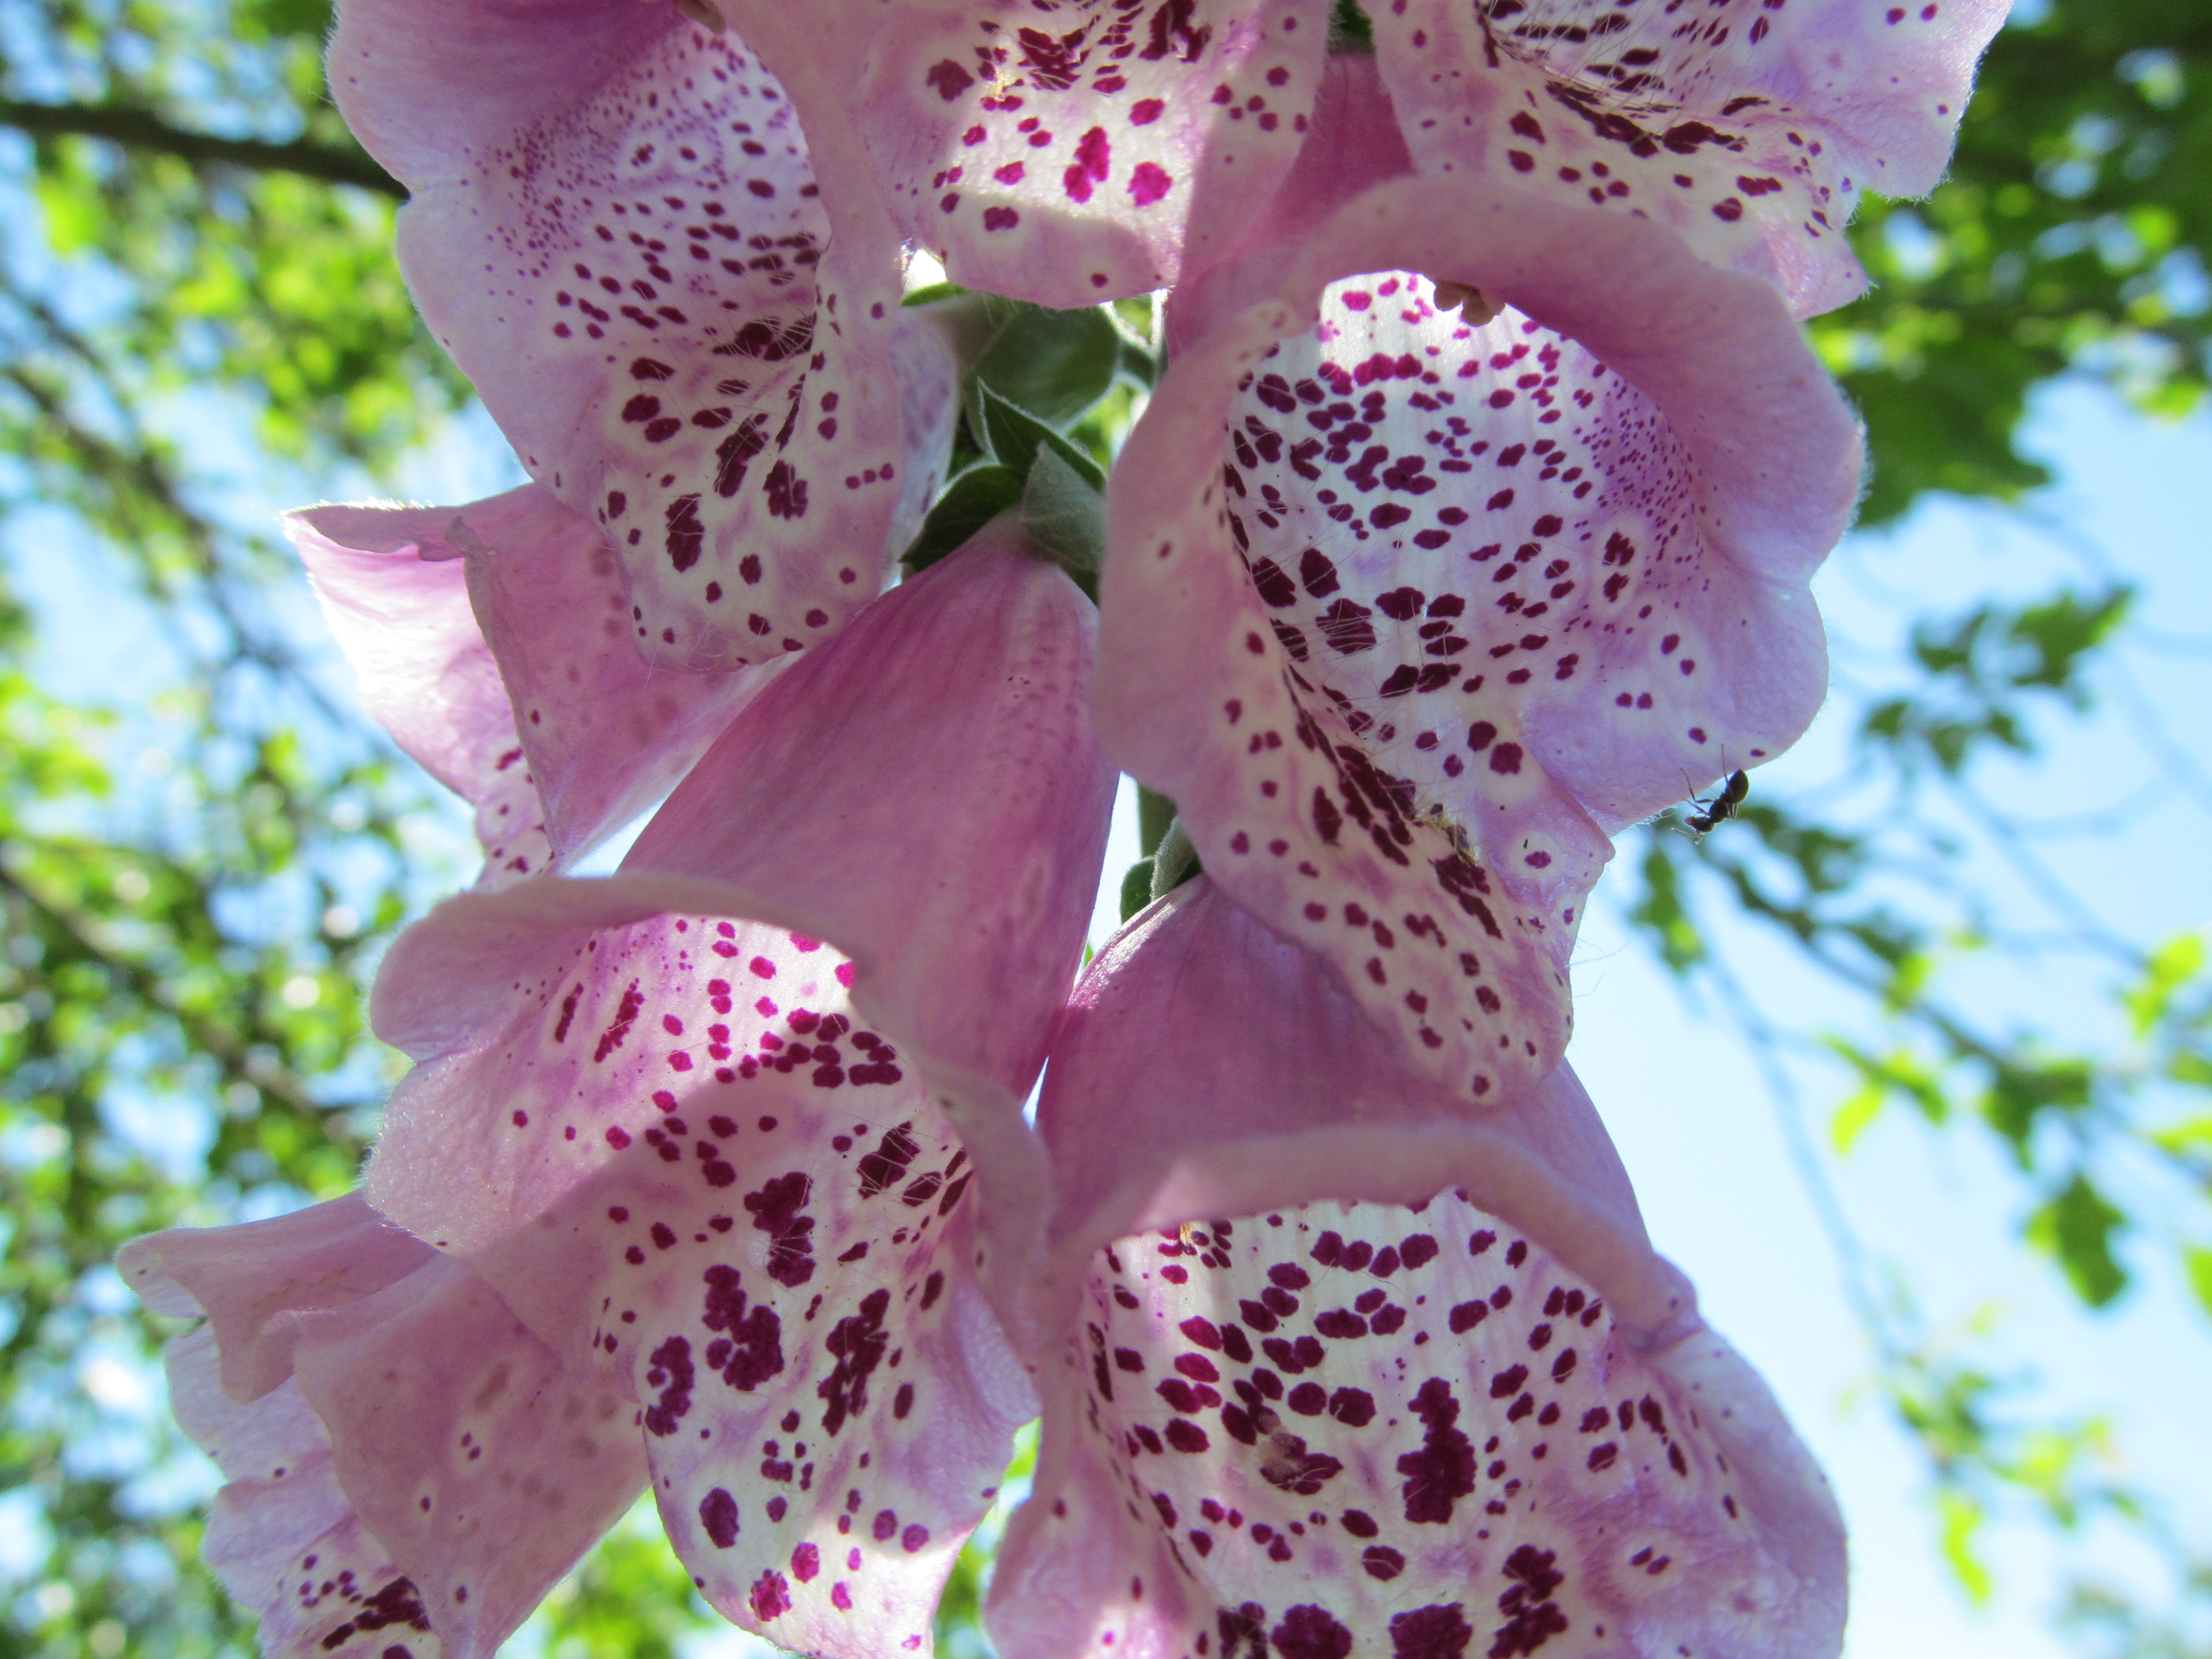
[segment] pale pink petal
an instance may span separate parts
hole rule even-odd
[[[1477,1207],[1448,1194],[1415,1206],[1318,1205],[1123,1239],[1103,1250],[1046,1405],[1050,1430],[1035,1492],[1003,1548],[994,1591],[994,1631],[1009,1659],[1189,1651],[1208,1637],[1223,1654],[1342,1659],[1354,1652],[1412,1659],[1561,1652],[1825,1659],[1840,1650],[1845,1587],[1842,1535],[1831,1498],[1759,1381],[1719,1337],[1703,1328],[1648,1349],[1589,1283]]]
[[[238,1601],[266,1617],[301,1551],[351,1517],[351,1508],[331,1471],[328,1436],[289,1379],[250,1402],[240,1405],[224,1392],[220,1377],[221,1357],[214,1326],[204,1324],[168,1343],[165,1356],[172,1412],[187,1435],[215,1460],[228,1480],[215,1497],[200,1552],[203,1561]]]
[[[290,1376],[299,1315],[343,1307],[407,1277],[435,1256],[429,1246],[386,1220],[356,1194],[270,1219],[228,1227],[173,1229],[131,1241],[118,1255],[116,1269],[151,1311],[173,1316],[207,1315],[212,1339],[220,1346],[222,1384],[231,1399],[241,1404],[258,1399]]]
[[[1632,1655],[1832,1656],[1840,1644],[1844,1581],[1841,1528],[1831,1497],[1760,1382],[1700,1321],[1681,1276],[1651,1253],[1616,1158],[1579,1086],[1562,1070],[1529,1102],[1474,1119],[1407,1074],[1389,1044],[1297,949],[1269,935],[1201,884],[1178,891],[1095,963],[1054,1060],[1040,1116],[1061,1189],[1037,1322],[1051,1334],[1037,1485],[1002,1548],[992,1597],[994,1632],[1009,1659],[1170,1652],[1417,1659],[1532,1653],[1563,1636],[1567,1651]]]
[[[1848,520],[1858,467],[1855,426],[1773,294],[1755,280],[1707,269],[1658,227],[1517,199],[1474,182],[1402,179],[1365,191],[1273,261],[1278,297],[1222,320],[1178,359],[1131,438],[1111,486],[1100,705],[1103,740],[1130,771],[1176,799],[1208,872],[1266,921],[1320,951],[1446,1086],[1472,1098],[1511,1097],[1555,1065],[1566,1033],[1565,967],[1583,896],[1610,851],[1605,836],[1729,769],[1755,764],[1794,740],[1820,702],[1825,654],[1807,580]],[[1470,284],[1513,307],[1481,330],[1432,307],[1433,276]]]
[[[833,149],[811,155],[790,102],[740,42],[629,0],[556,13],[491,3],[431,6],[416,0],[350,0],[331,50],[330,76],[341,108],[374,141],[426,122],[438,140],[391,142],[383,152],[415,192],[399,220],[402,260],[426,319],[472,380],[533,477],[605,530],[623,560],[634,637],[656,661],[686,668],[730,668],[818,641],[880,587],[908,469],[890,343],[898,302],[897,236],[866,176],[839,186]],[[443,104],[456,97],[498,113],[453,118]],[[539,41],[568,28],[598,56]]]
[[[484,1281],[459,1263],[434,1259],[405,1280],[342,1310],[303,1316],[295,1355],[297,1387],[331,1436],[334,1471],[362,1525],[387,1548],[416,1588],[431,1625],[453,1659],[487,1659],[644,1488],[647,1474],[636,1435],[635,1407],[592,1365],[570,1363],[530,1334]]]
[[[817,942],[754,924],[668,915],[594,933],[576,927],[586,903],[657,909],[672,878],[620,877],[502,900],[515,921],[505,962],[462,939],[450,906],[405,945],[443,945],[461,981],[492,974],[520,1008],[473,1049],[420,1068],[395,1098],[370,1178],[373,1190],[481,1271],[576,1364],[594,1353],[640,1404],[657,1494],[672,1540],[717,1608],[787,1647],[839,1655],[889,1655],[923,1631],[958,1545],[982,1516],[1017,1425],[1034,1411],[1026,1381],[977,1291],[974,1166],[911,1056],[864,1024],[852,1004],[852,964]],[[565,935],[544,915],[568,898]]]
[[[694,1037],[678,1044],[637,1004],[635,1040],[585,1044],[586,1015],[560,1018],[568,992],[605,1001],[604,1031],[620,1027],[629,980],[594,956],[574,988],[563,985],[590,935],[665,912],[761,921],[835,942],[852,960],[857,1010],[951,1100],[968,1152],[990,1171],[1006,1158],[1006,1190],[1018,1193],[1035,1171],[1019,1114],[1079,958],[1101,859],[1113,780],[1089,732],[1091,611],[1066,577],[995,531],[888,595],[825,648],[809,653],[746,708],[640,837],[617,879],[455,900],[397,941],[379,978],[374,1012],[378,1031],[426,1063],[396,1096],[371,1185],[391,1212],[428,1237],[476,1249],[542,1209],[573,1177],[538,1191],[520,1170],[486,1171],[459,1210],[404,1208],[461,1158],[430,1125],[445,1112],[462,1115],[490,1145],[507,1146],[509,1109],[483,1103],[501,1091],[591,1103],[591,1111],[643,1111],[643,1079],[704,1063]],[[424,1114],[418,1172],[396,1173],[414,1115]],[[460,1086],[454,1071],[484,1067],[482,1085]]]
[[[1031,1395],[979,1291],[979,1200],[988,1188],[1003,1234],[1033,1238],[1043,1196],[1040,1158],[1019,1115],[1081,947],[1113,784],[1087,733],[1088,607],[1062,574],[989,538],[901,586],[775,681],[669,800],[617,876],[456,899],[397,942],[378,981],[376,1028],[422,1061],[394,1097],[368,1183],[390,1212],[481,1273],[536,1333],[635,1392],[669,1532],[715,1606],[783,1644],[835,1655],[893,1655],[921,1638],[959,1542],[980,1519]]]
[[[1326,46],[1328,8],[1319,0],[1163,0],[1042,12],[978,0],[952,7],[892,6],[837,0],[798,8],[734,0],[728,15],[788,80],[811,132],[840,120],[858,126],[904,234],[939,256],[956,283],[1055,307],[1079,307],[1166,286],[1264,204],[1300,145]],[[811,96],[793,76],[810,70],[820,89]]]
[[[1409,0],[1374,12],[1376,55],[1415,158],[1432,175],[1487,175],[1543,198],[1646,218],[1675,230],[1707,261],[1773,282],[1803,316],[1849,301],[1866,283],[1843,234],[1863,192],[1911,196],[1932,188],[1948,157],[1979,51],[2003,19],[2004,0],[1948,0],[1939,7],[1838,0],[1699,15],[1693,25],[1662,0],[1623,5],[1574,0],[1471,7],[1443,0]]]
[[[737,914],[782,922],[836,942],[854,960],[860,1006],[922,1054],[935,1079],[1018,1103],[1034,1079],[1081,948],[1096,890],[1115,779],[1092,736],[1089,704],[1096,614],[1071,582],[1003,523],[871,608],[830,648],[793,670],[737,720],[640,837],[623,867],[737,883],[759,897]]]
[[[389,1224],[356,1195],[274,1220],[201,1232],[178,1230],[133,1242],[118,1261],[125,1278],[160,1312],[208,1311],[208,1323],[173,1345],[169,1367],[178,1419],[229,1476],[210,1521],[206,1558],[240,1599],[263,1612],[264,1653],[360,1651],[384,1656],[393,1636],[437,1630],[418,1652],[488,1656],[644,1486],[646,1475],[634,1408],[589,1361],[571,1367],[526,1331],[477,1275]]]
[[[1188,260],[1183,279],[1166,298],[1164,319],[1170,361],[1191,349],[1217,325],[1277,295],[1285,249],[1312,236],[1337,212],[1368,189],[1413,171],[1414,164],[1371,54],[1336,52],[1324,61],[1306,143],[1261,212],[1240,219],[1242,234],[1210,237],[1202,257]]]
[[[1412,1203],[1449,1181],[1467,1185],[1476,1204],[1547,1241],[1577,1271],[1607,1282],[1610,1298],[1643,1328],[1655,1331],[1688,1314],[1691,1293],[1680,1276],[1650,1254],[1626,1176],[1585,1096],[1562,1069],[1512,1102],[1484,1108],[1429,1081],[1389,1026],[1375,1022],[1310,951],[1254,919],[1209,876],[1182,886],[1137,919],[1094,958],[1069,1002],[1037,1116],[1054,1164],[1054,1206],[1031,1300],[1061,1297],[1100,1242],[1202,1214],[1243,1213],[1327,1198]]]
[[[327,507],[288,514],[283,522],[309,574],[331,630],[355,670],[362,703],[404,750],[475,808],[475,830],[486,858],[479,884],[495,888],[541,870],[553,862],[552,845],[496,664],[471,614],[464,567],[434,541],[454,515],[443,509]]]
[[[534,484],[457,509],[327,506],[289,514],[287,522],[360,674],[364,698],[414,752],[463,751],[465,763],[449,766],[486,824],[489,872],[513,879],[575,858],[666,793],[775,667],[683,676],[656,668],[635,647],[617,563],[597,528]],[[501,846],[505,821],[539,811],[550,846],[537,854]],[[426,685],[423,665],[448,658],[466,666],[467,702],[444,689],[461,678],[454,670]],[[393,601],[435,583],[438,603],[403,610]]]

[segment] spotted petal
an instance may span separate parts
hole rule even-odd
[[[1267,922],[1320,950],[1439,1079],[1467,1097],[1512,1097],[1556,1064],[1566,1032],[1565,966],[1583,899],[1610,849],[1604,837],[1726,769],[1755,764],[1795,739],[1820,702],[1825,653],[1807,580],[1847,520],[1858,468],[1855,427],[1774,295],[1756,280],[1710,270],[1657,226],[1545,205],[1478,184],[1404,178],[1366,191],[1273,258],[1277,296],[1228,315],[1179,357],[1132,437],[1111,485],[1100,708],[1103,738],[1130,771],[1176,799],[1208,872]],[[1510,307],[1480,328],[1439,307],[1427,274],[1446,273]]]
[[[781,71],[795,61],[830,68],[820,82],[829,108],[792,85],[811,131],[838,119],[858,126],[903,234],[935,252],[957,283],[1051,306],[1076,307],[1169,285],[1262,204],[1300,145],[1326,46],[1328,8],[1318,0],[1095,0],[1045,13],[993,0],[925,7],[836,0],[798,9],[735,0],[725,10]]]
[[[535,484],[457,509],[331,505],[291,514],[287,521],[341,641],[357,666],[364,701],[408,750],[478,805],[490,872],[513,878],[578,856],[667,792],[776,668],[768,665],[744,672],[673,677],[635,650],[617,562],[597,528]],[[544,848],[491,852],[505,823],[526,815],[536,826],[542,807]]]
[[[642,1488],[645,1474],[631,1410],[587,1368],[568,1367],[520,1326],[482,1279],[391,1227],[356,1197],[276,1220],[205,1233],[172,1232],[135,1242],[118,1264],[155,1306],[173,1312],[209,1308],[210,1322],[174,1345],[170,1368],[179,1419],[230,1476],[210,1526],[208,1559],[244,1602],[263,1609],[264,1653],[391,1656],[393,1640],[415,1657],[489,1656]]]
[[[897,235],[864,178],[841,190],[809,149],[789,100],[741,43],[630,0],[571,0],[549,8],[348,0],[331,53],[333,94],[364,141],[415,192],[399,218],[402,263],[429,325],[469,374],[534,477],[605,532],[622,558],[635,638],[666,665],[726,668],[764,659],[821,639],[878,590],[901,522],[920,513],[930,484],[904,450],[891,343],[898,300]]]
[[[1697,1317],[1686,1284],[1650,1250],[1613,1150],[1579,1086],[1562,1070],[1530,1102],[1471,1122],[1396,1065],[1392,1047],[1297,949],[1268,934],[1200,883],[1159,907],[1093,964],[1039,1113],[1061,1187],[1039,1292],[1060,1308],[1043,1380],[1046,1431],[1034,1493],[1011,1528],[992,1593],[992,1629],[1008,1659],[1139,1652],[1411,1659],[1560,1652],[1832,1656],[1841,1644],[1844,1577],[1840,1522],[1825,1486],[1758,1378]]]
[[[1547,199],[1646,218],[1673,228],[1711,264],[1755,274],[1778,285],[1800,316],[1827,310],[1854,297],[1866,283],[1843,233],[1863,192],[1916,196],[1932,189],[1948,158],[1978,53],[2004,18],[2007,0],[1948,0],[1939,5],[1884,5],[1877,0],[1807,0],[1783,8],[1743,0],[1686,14],[1664,0],[1409,1],[1372,9],[1377,58],[1418,163],[1433,175],[1491,174]]]
[[[476,1049],[418,1071],[396,1101],[370,1181],[402,1212],[429,1222],[577,1363],[599,1362],[638,1403],[657,1496],[672,1542],[718,1609],[786,1646],[836,1655],[890,1654],[922,1631],[958,1545],[982,1515],[1017,1425],[1034,1409],[1025,1382],[976,1288],[973,1166],[910,1054],[865,1024],[852,1001],[853,964],[809,938],[708,915],[666,915],[590,932],[570,907],[567,935],[519,921],[499,970],[516,1014]],[[668,878],[623,878],[574,887],[572,904],[656,908]],[[495,966],[486,950],[462,955],[450,915],[425,924],[461,975]]]
[[[426,1063],[396,1096],[370,1184],[390,1213],[426,1236],[474,1250],[514,1231],[570,1184],[563,1173],[541,1191],[519,1164],[466,1174],[468,1154],[440,1140],[432,1120],[449,1110],[501,1146],[507,1113],[488,1119],[474,1103],[543,1069],[549,1091],[636,1108],[643,1079],[671,1069],[644,1031],[617,1059],[618,1036],[589,1059],[556,1012],[543,1017],[517,986],[557,980],[586,937],[669,910],[753,920],[832,940],[852,959],[859,1009],[956,1102],[970,1155],[988,1165],[1005,1156],[1010,1191],[1034,1172],[1018,1108],[1035,1078],[1078,958],[1099,868],[1113,780],[1090,733],[1091,610],[1064,574],[1025,553],[1016,532],[993,530],[886,597],[824,649],[808,654],[744,708],[644,831],[614,882],[537,884],[526,891],[458,898],[398,940],[380,974],[373,1004],[378,1031]],[[532,1029],[530,1061],[510,1058],[498,1033],[513,1021]],[[428,1192],[470,1194],[456,1208],[424,1207]],[[479,1087],[458,1080],[469,1067],[483,1069]]]
[[[1088,608],[1059,571],[994,536],[900,587],[762,694],[680,787],[611,880],[550,882],[453,901],[396,944],[377,987],[376,1027],[423,1062],[393,1097],[369,1186],[390,1211],[481,1271],[543,1339],[601,1366],[638,1401],[664,1521],[705,1595],[730,1618],[791,1648],[854,1656],[911,1650],[962,1540],[980,1518],[1032,1396],[980,1292],[979,1198],[1018,1242],[1038,1225],[1039,1157],[1019,1115],[1073,968],[1096,881],[1112,781],[1087,736]]]
[[[440,1659],[443,1653],[412,1584],[386,1549],[363,1531],[332,1471],[328,1436],[291,1381],[245,1406],[228,1398],[217,1380],[220,1362],[213,1326],[204,1326],[171,1341],[166,1356],[172,1407],[187,1434],[217,1462],[228,1481],[216,1494],[202,1546],[202,1559],[237,1603],[258,1617],[260,1651],[270,1659],[381,1659],[395,1647],[409,1659]]]

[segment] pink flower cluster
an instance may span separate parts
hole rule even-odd
[[[1857,194],[1933,185],[1998,0],[1373,0],[1370,50],[1333,50],[1327,0],[344,0],[329,77],[354,131],[410,190],[400,252],[423,315],[472,380],[534,482],[459,509],[328,506],[294,515],[294,537],[377,718],[477,811],[483,877],[398,939],[374,988],[375,1030],[412,1056],[361,1194],[269,1222],[138,1240],[121,1267],[155,1310],[206,1318],[171,1352],[177,1412],[226,1472],[205,1549],[277,1659],[485,1659],[645,1490],[702,1595],[781,1648],[842,1659],[922,1653],[951,1561],[995,1497],[1014,1429],[1042,1414],[1038,1470],[998,1557],[988,1619],[1007,1659],[1832,1656],[1841,1643],[1846,1573],[1835,1504],[1772,1401],[1651,1247],[1605,1128],[1565,1066],[1571,944],[1614,833],[1723,770],[1778,754],[1810,720],[1826,678],[1809,575],[1845,526],[1858,479],[1856,426],[1795,325],[1863,285],[1843,234]],[[1009,513],[921,574],[886,586],[945,477],[963,365],[901,282],[913,246],[971,289],[1066,307],[1167,289],[1168,368],[1110,474],[1097,608]],[[1139,915],[1078,975],[1119,767],[1171,799],[1204,871]],[[613,877],[564,872],[659,801]]]

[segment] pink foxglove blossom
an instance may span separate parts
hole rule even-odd
[[[902,234],[937,255],[957,283],[1059,307],[1083,306],[1163,288],[1206,261],[1277,184],[1302,144],[1328,40],[1328,0],[1091,0],[1049,9],[977,0],[945,5],[825,0],[797,8],[765,0],[727,0],[723,11],[793,84],[802,118],[815,135],[847,125],[861,137]]]
[[[1755,1374],[1698,1318],[1691,1287],[1649,1245],[1626,1176],[1584,1093],[1564,1067],[1518,1103],[1472,1121],[1404,1069],[1399,1049],[1314,962],[1199,880],[1153,907],[1091,964],[1054,1053],[1039,1118],[1058,1173],[1057,1200],[1028,1319],[1040,1350],[1045,1427],[1034,1489],[1001,1549],[988,1617],[1007,1659],[1210,1652],[1222,1659],[1431,1659],[1599,1652],[1652,1659],[1831,1659],[1841,1643],[1845,1578],[1841,1524],[1826,1487]]]
[[[125,1278],[157,1313],[208,1316],[206,1324],[172,1343],[167,1370],[179,1423],[216,1458],[228,1482],[216,1497],[204,1556],[240,1604],[259,1614],[261,1650],[270,1659],[440,1659],[490,1653],[645,1487],[648,1472],[629,1403],[611,1376],[579,1355],[565,1358],[529,1332],[482,1279],[349,1197],[274,1220],[222,1229],[167,1232],[133,1243],[118,1261]]]
[[[735,38],[635,0],[566,0],[550,6],[348,0],[329,57],[332,94],[365,146],[414,192],[400,217],[400,258],[426,321],[472,380],[533,477],[607,535],[623,562],[633,638],[654,659],[676,667],[725,668],[757,662],[823,638],[881,587],[886,560],[903,549],[935,483],[950,408],[950,362],[927,331],[899,328],[899,240],[855,142],[810,145],[785,91]]]
[[[1393,168],[1370,67],[1334,64],[1319,130],[1258,239],[1177,300],[1170,327],[1187,342],[1131,436],[1109,485],[1100,700],[1102,734],[1127,769],[1175,799],[1207,872],[1263,921],[1319,951],[1431,1075],[1466,1103],[1519,1099],[1558,1063],[1567,1033],[1566,965],[1583,898],[1610,851],[1607,836],[1727,769],[1758,764],[1796,738],[1823,694],[1824,647],[1808,579],[1846,523],[1858,476],[1856,427],[1775,293],[1759,279],[1711,269],[1658,224],[1543,201],[1480,177],[1368,179]],[[1438,281],[1475,289],[1502,309],[1480,324],[1436,301]],[[1369,136],[1340,149],[1325,143],[1334,122]]]
[[[1377,61],[1410,150],[1425,173],[1488,178],[1536,199],[1646,219],[1674,229],[1709,264],[1758,275],[1781,289],[1800,316],[1827,310],[1854,298],[1866,284],[1843,231],[1864,192],[1912,197],[1932,190],[1948,159],[1979,52],[2004,19],[2009,0],[1885,4],[1879,0],[1741,0],[1688,10],[1662,0],[1395,0],[1370,6]]]
[[[356,668],[364,703],[404,750],[474,806],[486,862],[480,885],[501,886],[574,859],[667,792],[706,749],[736,711],[787,659],[736,672],[679,675],[655,670],[633,647],[617,563],[596,526],[535,484],[457,509],[329,505],[291,514],[286,522],[337,641]]]
[[[283,1388],[289,1363],[336,1480],[312,1513],[256,1509],[254,1559],[301,1582],[325,1530],[343,1527],[353,1586],[421,1615],[447,1656],[486,1656],[648,1476],[674,1546],[710,1601],[736,1622],[811,1654],[891,1656],[924,1642],[942,1577],[989,1500],[1032,1394],[981,1289],[994,1258],[1028,1260],[1047,1182],[1020,1109],[1059,1016],[1095,890],[1112,783],[1087,731],[1091,611],[1066,578],[996,530],[884,599],[755,696],[671,797],[611,879],[538,878],[453,900],[393,945],[374,1000],[376,1029],[419,1060],[393,1097],[365,1193],[394,1231],[356,1200],[268,1226],[341,1233],[316,1274],[288,1266],[289,1238],[166,1234],[133,1247],[142,1283],[155,1265],[210,1314],[231,1416],[221,1444],[236,1480],[284,1450],[256,1426],[314,1440]],[[530,1401],[616,1400],[625,1474],[582,1534],[536,1496],[586,1477],[566,1448],[512,1430],[402,1445],[417,1394],[472,1400],[467,1382],[500,1366],[530,1375]],[[332,1297],[362,1322],[343,1396],[322,1389],[300,1336]],[[384,1341],[418,1344],[436,1332],[423,1375],[373,1382]],[[491,1566],[457,1546],[479,1534],[499,1546]],[[465,1536],[438,1520],[465,1502]]]

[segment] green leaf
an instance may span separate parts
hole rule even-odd
[[[906,306],[927,309],[950,340],[969,381],[989,387],[1055,428],[1075,420],[1108,390],[1122,362],[1123,335],[1100,307],[1060,311],[942,284],[907,296]]]
[[[917,573],[956,551],[989,521],[1022,501],[1024,473],[1005,465],[984,465],[963,473],[953,482],[932,508],[902,561],[909,573]]]
[[[2127,1275],[2112,1253],[2112,1237],[2128,1224],[2125,1215],[2105,1199],[2086,1176],[2079,1172],[2030,1218],[2026,1231],[2030,1243],[2057,1261],[2076,1294],[2091,1307],[2109,1305],[2127,1285]]]
[[[2185,1271],[2191,1289],[2208,1315],[2212,1315],[2212,1246],[2187,1246],[2183,1252]]]
[[[1856,1091],[1838,1107],[1831,1125],[1832,1141],[1838,1155],[1848,1155],[1862,1135],[1880,1114],[1884,1102],[1884,1091],[1870,1082]]]
[[[2124,993],[2122,1000],[2131,1016],[2134,1035],[2141,1040],[2166,1016],[2176,992],[2202,971],[2207,957],[2203,935],[2191,932],[2172,937],[2149,955],[2141,981]]]
[[[1987,1606],[1992,1593],[1994,1582],[1975,1548],[1975,1540],[1986,1519],[1983,1507],[1969,1495],[1948,1486],[1937,1494],[1941,1551],[1964,1592],[1977,1607]]]
[[[1026,477],[1041,448],[1051,448],[1085,482],[1097,492],[1104,490],[1105,475],[1095,460],[1044,421],[980,380],[972,387],[967,413],[969,430],[994,459]]]

